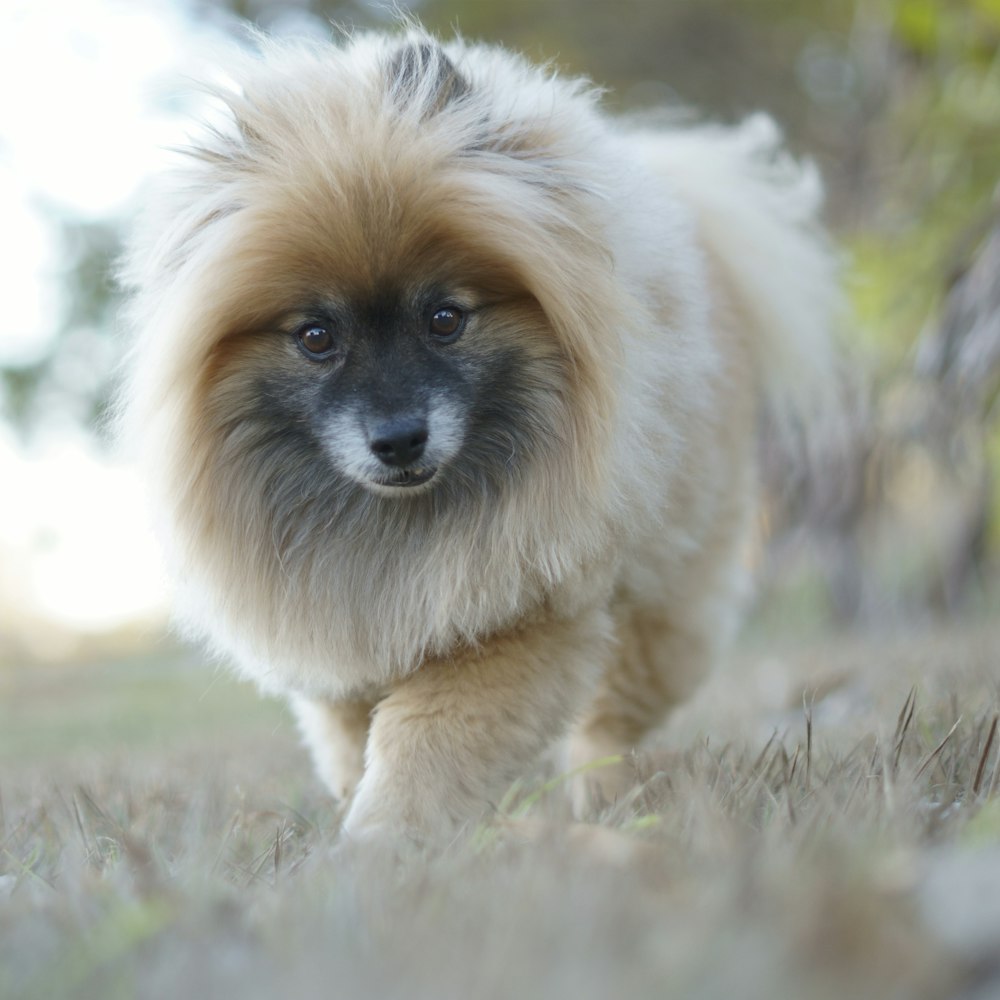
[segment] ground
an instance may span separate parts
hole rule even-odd
[[[563,777],[544,770],[526,776],[471,836],[440,853],[366,851],[337,842],[338,811],[315,781],[286,710],[203,662],[197,652],[162,642],[155,652],[63,666],[0,664],[0,998],[224,996],[256,997],[546,998],[964,998],[1000,997],[1000,625],[982,614],[972,620],[872,635],[749,635],[703,691],[635,762],[642,785],[589,823],[571,822]]]

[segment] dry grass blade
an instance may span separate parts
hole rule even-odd
[[[919,777],[930,764],[936,759],[955,733],[962,720],[961,715],[953,725],[946,735],[930,754],[924,760],[916,772],[915,777]]]
[[[237,812],[232,815],[228,824],[226,832],[216,854],[214,862],[211,868],[213,872],[218,871],[226,861],[226,854],[233,839],[240,821],[240,813]]]
[[[748,772],[752,775],[758,774],[763,764],[768,753],[778,737],[778,731],[775,729],[751,766]]]
[[[786,781],[786,785],[791,785],[794,780],[801,752],[801,747],[797,745],[790,761],[789,770]]]
[[[78,785],[75,794],[82,801],[88,813],[99,821],[102,825],[119,833],[123,832],[121,825],[102,808],[86,788]]]
[[[33,865],[33,859],[26,862],[16,857],[5,849],[0,849],[0,855],[7,860],[9,868],[21,877],[38,880],[52,890],[56,890],[55,883],[38,872]]]
[[[805,774],[805,786],[807,791],[811,786],[813,733],[812,699],[807,701],[805,695],[803,695],[803,708],[805,716],[806,728],[806,751]]]
[[[996,736],[1000,715],[994,714],[987,736],[984,748],[980,757],[972,787],[973,795],[978,796],[981,789],[987,762]]]
[[[854,803],[857,794],[868,774],[865,770],[859,768],[857,775],[848,793],[844,803],[844,810],[848,811]]]
[[[774,761],[774,754],[768,760],[768,755],[778,739],[778,731],[775,729],[751,765],[746,771],[745,775],[732,790],[731,797],[737,798],[763,782]]]
[[[912,721],[915,709],[916,693],[916,686],[912,686],[910,690],[898,717],[893,739],[893,758],[892,769],[894,777],[898,772],[899,762],[905,737]]]
[[[26,815],[15,825],[8,830],[0,842],[0,852],[6,851],[15,840],[29,840],[41,825],[42,821],[42,817],[36,817],[32,823]]]
[[[77,797],[74,795],[71,800],[73,814],[83,847],[88,857],[92,855],[94,850],[91,845],[89,837]]]

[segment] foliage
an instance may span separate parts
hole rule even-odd
[[[929,0],[893,0],[860,17],[859,23],[869,35],[889,31],[880,77],[881,105],[869,128],[870,166],[859,203],[864,212],[849,239],[855,258],[855,297],[860,332],[886,371],[904,362],[927,319],[933,318],[955,274],[965,266],[995,215],[993,197],[1000,175],[1000,3],[982,0],[969,6]]]
[[[61,235],[64,259],[61,285],[62,301],[53,309],[54,325],[51,338],[38,357],[24,364],[0,367],[0,400],[3,416],[20,428],[48,427],[57,422],[83,423],[98,429],[110,392],[117,346],[114,337],[116,299],[112,271],[120,242],[120,220],[89,221],[59,217],[55,220]]]

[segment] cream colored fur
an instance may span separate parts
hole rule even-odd
[[[338,49],[261,43],[262,53],[235,67],[236,86],[223,95],[232,119],[155,198],[129,256],[125,278],[135,289],[131,319],[135,349],[121,415],[123,433],[137,444],[181,586],[183,621],[266,689],[290,694],[320,775],[336,795],[351,799],[344,830],[354,838],[401,832],[419,839],[446,837],[490,807],[542,752],[569,733],[574,764],[637,747],[704,675],[738,612],[741,546],[754,505],[755,432],[762,402],[787,416],[816,408],[831,380],[830,321],[836,298],[834,265],[814,222],[819,190],[812,173],[779,154],[774,126],[759,116],[738,129],[644,129],[605,118],[587,85],[554,77],[500,50],[454,43],[444,48],[464,86],[458,100],[443,95],[444,62],[409,84],[405,102],[387,88],[385,67],[403,40],[365,35]],[[502,270],[514,289],[493,334],[537,366],[533,419],[546,429],[536,454],[521,457],[503,488],[389,500],[318,490],[315,468],[268,450],[249,416],[258,375],[295,365],[259,328],[310,288],[372,287],[386,275],[436,268],[473,289]],[[578,790],[580,807],[621,794],[631,779],[626,767],[598,771]]]

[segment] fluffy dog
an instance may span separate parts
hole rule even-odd
[[[438,839],[478,816],[551,744],[568,734],[574,765],[633,749],[702,678],[736,609],[741,548],[754,504],[755,431],[762,405],[787,414],[824,397],[832,361],[827,330],[836,295],[831,257],[814,224],[819,191],[814,173],[781,155],[772,123],[758,116],[737,129],[652,127],[608,119],[587,82],[561,78],[499,49],[436,41],[415,30],[398,37],[360,36],[339,47],[267,42],[233,69],[233,87],[219,89],[226,120],[206,130],[187,163],[155,193],[127,257],[132,355],[120,420],[136,440],[181,586],[181,619],[267,690],[289,695],[322,778],[348,805],[343,829],[357,839],[387,833]],[[581,797],[615,798],[631,778],[623,765],[593,770]]]

